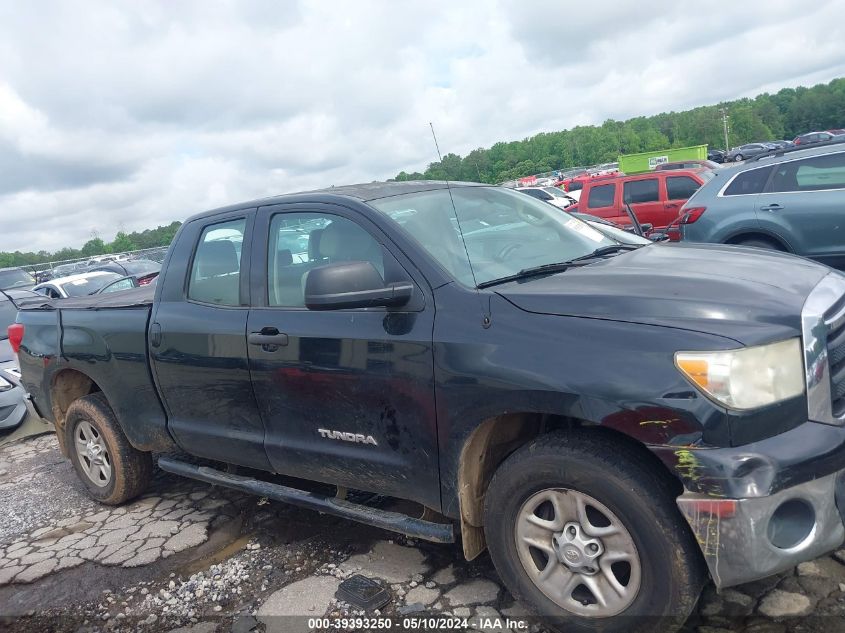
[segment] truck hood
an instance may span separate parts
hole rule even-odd
[[[831,269],[812,261],[772,251],[732,246],[681,243],[651,245],[585,266],[572,268],[562,273],[505,284],[496,288],[496,292],[521,309],[533,313],[602,319],[685,329],[730,338],[747,346],[801,335],[800,313],[810,291]]]

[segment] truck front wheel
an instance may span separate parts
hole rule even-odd
[[[490,484],[485,501],[485,534],[493,562],[512,594],[560,630],[594,630],[598,627],[605,631],[674,630],[684,622],[697,601],[704,578],[696,544],[675,505],[667,484],[629,447],[602,433],[575,432],[540,436],[514,453],[499,467]]]
[[[76,471],[91,497],[105,504],[116,505],[140,495],[146,488],[152,476],[153,466],[150,453],[137,450],[127,440],[111,408],[102,393],[95,393],[76,400],[68,408],[65,426],[70,457]]]

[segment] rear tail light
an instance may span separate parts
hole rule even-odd
[[[706,207],[693,207],[683,210],[683,214],[680,219],[680,225],[686,225],[691,224],[696,222],[706,210]]]
[[[9,342],[15,354],[18,354],[24,334],[24,324],[15,323],[8,326],[8,336]]]

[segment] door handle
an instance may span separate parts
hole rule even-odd
[[[778,211],[782,209],[783,207],[776,203],[772,203],[774,204],[767,205],[760,207],[761,212],[762,211]]]
[[[276,328],[264,328],[259,332],[253,332],[248,335],[248,343],[252,345],[265,346],[270,346],[275,347],[288,345],[288,335],[283,333],[279,333]]]

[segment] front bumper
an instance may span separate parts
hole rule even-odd
[[[678,507],[690,525],[703,554],[714,583],[721,588],[748,582],[778,573],[838,548],[845,539],[842,510],[845,506],[845,470],[784,489],[769,496],[740,499],[721,499],[687,491],[677,499]]]

